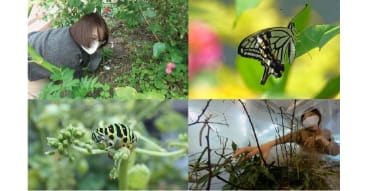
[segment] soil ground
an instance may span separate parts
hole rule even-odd
[[[132,28],[127,27],[122,21],[113,21],[114,23],[110,26],[109,43],[104,47],[108,48],[112,48],[113,52],[111,57],[106,59],[106,56],[103,61],[96,71],[90,76],[97,76],[100,82],[104,84],[106,83],[110,84],[111,88],[119,86],[124,86],[124,81],[122,80],[122,76],[130,75],[129,73],[135,60],[138,58],[137,53],[142,50],[142,46],[149,44],[153,44],[155,40],[152,33],[147,30],[145,26],[140,26]],[[143,60],[149,59],[152,56],[148,54],[143,56],[143,58],[141,54],[140,59]]]

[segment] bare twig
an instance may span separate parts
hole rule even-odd
[[[265,102],[269,115],[273,125],[274,125],[275,130],[277,134],[276,136],[276,140],[277,138],[281,138],[279,131],[278,124],[277,125],[273,119],[271,112],[271,109],[266,99]],[[279,161],[278,151],[278,147],[276,145],[275,149],[276,147],[276,152],[277,162],[278,166],[280,164]]]
[[[209,105],[211,101],[211,99],[209,99],[206,104],[202,111],[198,116],[197,120],[192,123],[188,124],[188,126],[195,125],[193,124],[200,123],[199,121],[200,119],[203,115],[209,106]]]
[[[284,119],[283,114],[282,107],[279,107],[281,116],[281,121],[282,125],[283,129],[282,127],[283,136],[285,136],[284,125],[284,121],[283,123]],[[285,152],[287,164],[289,167],[289,157],[287,156],[287,151],[286,144],[284,144],[284,149],[286,152],[286,154]],[[289,171],[287,171],[287,175],[289,178]]]
[[[208,122],[212,124],[224,125],[228,126],[229,124],[228,123],[214,122]],[[206,121],[199,121],[197,122],[193,123],[195,124],[191,124],[191,125],[203,123],[206,123]]]
[[[239,99],[238,101],[240,102],[247,116],[252,128],[253,132],[257,145],[260,155],[262,160],[265,165],[267,164],[263,156],[262,149],[261,151],[257,135],[256,134],[255,129],[249,114],[246,108],[244,103]]]
[[[290,139],[293,140],[293,123],[295,115],[296,105],[296,100],[294,100],[294,104],[292,116],[291,123],[291,128]],[[290,159],[292,156],[292,143],[291,140],[289,145],[290,147]]]
[[[209,174],[208,175],[209,179],[208,181],[207,188],[205,189],[210,190],[211,183],[212,177],[211,161],[211,154],[210,156],[211,151],[209,138],[210,132],[210,128],[209,124],[207,124],[208,128],[207,129],[207,134],[206,138],[207,142],[208,154],[207,162]]]
[[[199,143],[201,147],[202,145],[202,133],[205,127],[208,126],[209,120],[213,115],[211,114],[207,117],[206,118],[203,125],[200,130],[199,139]]]

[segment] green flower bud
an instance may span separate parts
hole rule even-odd
[[[64,139],[62,134],[60,133],[58,136],[58,140],[61,141]]]
[[[139,165],[135,165],[133,168],[129,169],[128,175],[130,184],[129,185],[130,188],[135,189],[146,189],[147,186],[151,175],[150,171],[146,165],[142,164],[137,164]]]
[[[64,149],[63,145],[62,145],[59,141],[58,146],[57,148],[58,152],[62,153],[62,152]]]
[[[63,133],[63,137],[66,139],[72,138],[71,137],[71,133],[67,131]]]
[[[84,136],[84,132],[82,131],[78,131],[74,134],[76,138],[80,138]]]
[[[58,139],[54,138],[47,137],[48,144],[52,147],[55,148],[57,147],[59,142]]]
[[[63,146],[66,147],[69,145],[69,141],[66,139],[64,140],[63,141]]]

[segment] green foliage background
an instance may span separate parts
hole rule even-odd
[[[109,180],[109,172],[113,164],[113,160],[108,157],[107,154],[99,155],[84,155],[77,152],[73,153],[75,157],[75,161],[70,161],[67,157],[57,154],[50,156],[44,153],[50,150],[46,138],[56,136],[59,130],[71,124],[82,126],[87,134],[87,140],[92,130],[100,120],[107,122],[128,122],[125,124],[132,124],[134,131],[138,132],[164,148],[170,150],[169,146],[172,141],[187,144],[187,140],[178,140],[178,134],[186,134],[187,130],[186,125],[186,102],[182,101],[170,101],[164,102],[152,100],[136,100],[127,101],[105,100],[65,100],[61,101],[29,100],[29,137],[28,170],[28,189],[32,190],[37,189],[65,189],[69,190],[82,189],[117,189],[117,180]],[[138,153],[136,156],[136,164],[146,165],[134,169],[144,173],[150,173],[151,175],[146,189],[186,189],[187,161],[184,156],[180,158],[170,157],[156,157]],[[150,145],[145,145],[143,141],[138,141],[137,147],[149,149]],[[139,177],[143,175],[135,175]],[[137,179],[142,180],[142,177]]]
[[[286,16],[283,10],[278,7],[279,1],[271,0],[254,0],[226,2],[218,0],[189,0],[189,21],[200,21],[208,25],[218,36],[225,49],[229,47],[234,50],[232,55],[227,51],[222,55],[226,58],[222,66],[214,70],[204,71],[190,82],[189,97],[194,99],[213,98],[224,98],[229,99],[242,97],[247,98],[338,98],[340,90],[340,62],[339,57],[340,46],[339,42],[340,26],[339,21],[332,23],[326,23],[316,10],[318,3],[298,6],[293,8],[291,16]],[[291,20],[296,24],[296,58],[293,64],[286,64],[284,73],[281,78],[270,77],[264,86],[260,85],[260,81],[264,68],[258,61],[238,56],[236,51],[241,40],[251,34],[266,28],[275,27],[286,27]]]
[[[72,92],[68,94],[59,93],[65,91],[59,87],[54,86],[55,80],[45,87],[43,98],[55,98],[64,97],[69,98],[82,97],[103,97],[101,98],[113,97],[125,99],[125,88],[129,89],[128,95],[133,87],[134,96],[128,97],[132,99],[139,99],[143,97],[156,98],[186,98],[188,93],[187,66],[187,15],[188,5],[186,0],[160,1],[136,0],[120,0],[115,3],[105,3],[101,0],[91,0],[87,1],[75,0],[47,0],[43,1],[31,0],[30,5],[36,4],[48,10],[42,19],[50,21],[53,28],[57,28],[69,26],[79,20],[83,15],[93,12],[97,12],[103,15],[110,29],[118,30],[118,32],[111,34],[111,38],[122,38],[124,42],[131,43],[133,47],[122,47],[133,51],[134,52],[126,51],[126,55],[114,55],[113,49],[106,46],[103,51],[104,57],[102,67],[106,65],[106,60],[113,58],[123,59],[117,64],[112,66],[112,71],[106,75],[110,76],[107,81],[103,79],[101,75],[104,71],[100,69],[99,73],[89,75],[84,81],[95,86],[89,88],[89,94],[79,94],[80,90],[76,88],[69,90]],[[164,73],[166,66],[169,62],[173,62],[176,66],[171,74]]]

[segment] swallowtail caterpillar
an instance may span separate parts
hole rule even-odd
[[[113,149],[117,150],[118,149],[124,147],[130,149],[134,148],[136,141],[137,143],[137,138],[132,130],[128,127],[123,124],[114,123],[104,127],[99,127],[95,129],[92,133],[92,140],[97,143],[97,145],[101,148],[106,150]]]

